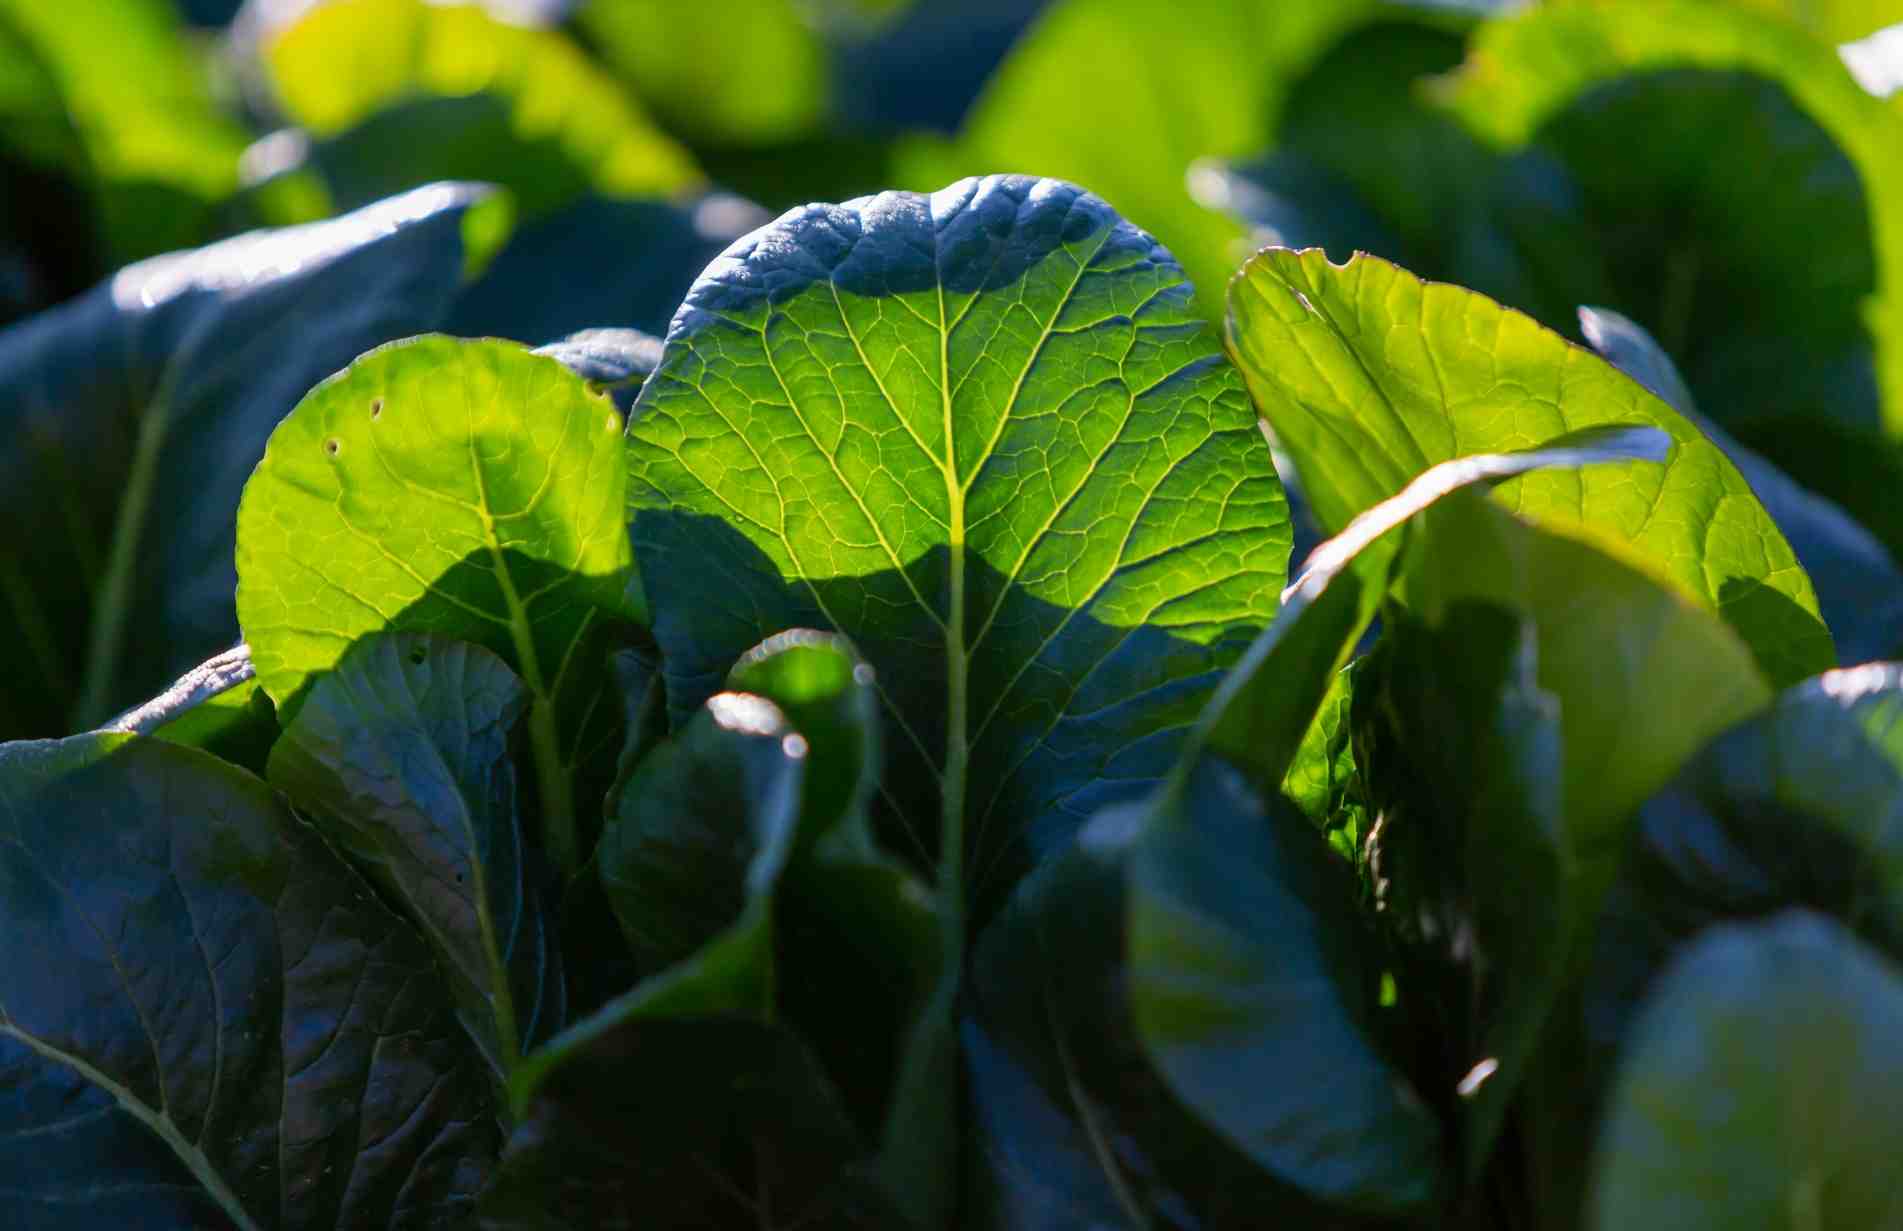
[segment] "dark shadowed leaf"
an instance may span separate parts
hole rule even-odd
[[[1036,1077],[1050,1115],[1070,1120],[1071,1157],[1088,1147],[1097,1179],[1060,1183],[1054,1192],[1013,1175],[1011,1135],[979,1142],[989,1192],[1005,1209],[1040,1208],[1045,1201],[1116,1202],[1137,1213],[1184,1199],[1170,1185],[1208,1186],[1210,1173],[1233,1174],[1231,1196],[1200,1214],[1221,1224],[1259,1200],[1315,1200],[1372,1214],[1426,1207],[1440,1185],[1436,1121],[1384,1058],[1375,1039],[1376,954],[1361,929],[1353,874],[1313,824],[1272,793],[1284,783],[1342,661],[1384,596],[1405,527],[1469,485],[1501,482],[1535,470],[1659,456],[1663,434],[1641,429],[1586,432],[1525,453],[1464,458],[1434,468],[1315,552],[1273,623],[1225,680],[1198,723],[1179,770],[1149,800],[1100,813],[1069,850],[1036,871],[986,933],[975,965],[975,1019],[966,1029],[1007,1050]],[[1022,1099],[1010,1073],[992,1073],[997,1090],[973,1089],[983,1123],[987,1098]],[[1281,1074],[1288,1067],[1332,1074],[1325,1099]]]
[[[1867,232],[1875,291],[1853,308],[1872,352],[1881,421],[1892,435],[1903,425],[1903,201],[1903,114],[1866,92],[1848,72],[1833,48],[1789,23],[1746,12],[1741,6],[1685,0],[1622,0],[1608,4],[1548,6],[1488,24],[1477,33],[1449,101],[1473,132],[1500,149],[1522,148],[1556,123],[1585,139],[1592,129],[1590,113],[1567,120],[1561,114],[1599,86],[1605,106],[1658,89],[1691,93],[1646,121],[1645,141],[1629,140],[1629,128],[1607,126],[1603,145],[1575,168],[1603,178],[1609,210],[1630,212],[1635,201],[1616,187],[1619,176],[1640,175],[1653,185],[1690,184],[1687,201],[1703,212],[1688,232],[1689,251],[1755,234],[1761,238],[1691,270],[1695,283],[1785,267],[1790,275],[1761,280],[1768,293],[1718,295],[1719,326],[1691,342],[1729,346],[1747,304],[1800,335],[1853,309],[1841,298],[1814,310],[1816,321],[1785,318],[1824,285],[1856,286],[1857,240]],[[1826,234],[1816,222],[1860,189],[1868,218],[1849,218],[1847,234]],[[1776,332],[1762,355],[1740,354],[1770,381],[1790,365]],[[1614,303],[1660,329],[1667,348],[1678,355],[1673,328],[1645,314],[1661,301],[1657,291],[1640,303]],[[1685,274],[1667,259],[1638,272],[1653,281]],[[1721,96],[1736,89],[1757,97],[1741,111]],[[1729,411],[1700,387],[1708,413],[1725,422]],[[1720,116],[1740,116],[1712,129],[1712,108],[1696,100],[1705,91]],[[1608,255],[1640,254],[1640,245],[1614,243]],[[1753,157],[1740,142],[1767,144],[1766,154]],[[1790,242],[1794,232],[1814,236],[1806,245]],[[1818,127],[1837,151],[1818,147]],[[1656,150],[1664,165],[1647,165],[1648,152]],[[1573,138],[1554,130],[1561,146]],[[1826,405],[1825,418],[1844,408]]]
[[[1634,1016],[1672,955],[1712,924],[1758,920],[1797,905],[1834,917],[1895,957],[1903,952],[1903,729],[1903,688],[1891,663],[1827,673],[1781,695],[1773,708],[1714,739],[1638,811],[1635,841],[1595,928],[1591,963],[1581,995],[1575,1048],[1555,1068],[1555,1096],[1576,1102],[1600,1097]],[[1572,1149],[1561,1132],[1555,1149]]]
[[[0,334],[0,515],[10,530],[0,555],[0,619],[20,632],[0,645],[0,735],[58,734],[95,723],[165,687],[175,676],[237,640],[232,594],[233,519],[240,492],[272,429],[311,385],[371,346],[436,324],[463,277],[487,255],[467,243],[472,224],[488,215],[485,190],[440,184],[327,223],[260,232],[130,267],[83,297]]]
[[[1903,1146],[1903,1070],[1894,1043],[1903,1028],[1903,970],[1827,919],[1795,910],[1761,924],[1716,928],[1672,964],[1634,1029],[1612,1095],[1594,1162],[1589,1226],[1604,1231],[1643,1225],[1691,1230],[1781,1226],[1844,1231],[1893,1226],[1903,1205],[1903,1176],[1894,1163]]]
[[[1380,826],[1368,857],[1377,863],[1383,921],[1400,942],[1399,974],[1411,1027],[1435,1040],[1442,1066],[1429,1092],[1439,1106],[1457,1111],[1461,1165],[1470,1182],[1485,1168],[1551,1005],[1570,968],[1575,873],[1562,810],[1562,706],[1538,684],[1539,630],[1525,615],[1478,602],[1451,605],[1437,627],[1392,612],[1383,641],[1370,657],[1357,707],[1358,740]]]
[[[0,1136],[32,1138],[35,1148],[0,1150],[0,1179],[29,1227],[231,1225],[238,1228],[463,1227],[492,1166],[498,1132],[480,1061],[457,1027],[427,948],[262,782],[202,753],[138,736],[88,735],[56,742],[12,744],[0,753],[0,905],[11,947],[0,976],[0,1066],[6,1070]]]
[[[687,205],[586,196],[539,220],[523,225],[484,273],[460,294],[443,328],[461,336],[500,336],[541,345],[586,329],[609,326],[662,334],[694,279],[730,242],[768,219],[762,210],[729,194],[709,194]]]
[[[459,1018],[501,1082],[523,1051],[564,1024],[562,959],[543,905],[540,870],[525,852],[509,738],[529,707],[529,692],[502,660],[480,646],[422,634],[398,633],[361,640],[312,690],[270,755],[270,780],[404,908],[434,949],[457,1004]]]
[[[924,1197],[907,1183],[946,1183],[953,1093],[942,1079],[938,1053],[950,1030],[926,1009],[934,988],[940,937],[924,891],[872,846],[865,809],[877,780],[876,698],[868,668],[835,637],[798,631],[772,639],[744,657],[731,683],[759,691],[719,693],[670,741],[648,751],[625,786],[596,856],[603,885],[640,968],[640,981],[532,1056],[514,1087],[526,1124],[510,1148],[511,1176],[524,1176],[550,1158],[545,1120],[572,1102],[604,1058],[633,1051],[642,1064],[700,1066],[718,1061],[687,1029],[715,1021],[772,1055],[802,1056],[811,1078],[746,1097],[787,1099],[782,1125],[756,1124],[763,1143],[802,1132],[801,1117],[836,1118],[844,1131],[813,1141],[800,1175],[755,1176],[756,1162],[714,1149],[697,1179],[607,1161],[569,1168],[592,1202],[625,1201],[637,1209],[644,1191],[665,1202],[714,1184],[789,1186],[807,1195],[789,1205],[782,1191],[759,1216],[775,1227],[822,1191],[851,1209],[917,1210]],[[629,1153],[666,1126],[673,1113],[639,1095],[646,1109],[616,1140]],[[736,1129],[772,1105],[733,1095]],[[603,1108],[638,1094],[594,1094]]]

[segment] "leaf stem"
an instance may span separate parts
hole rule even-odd
[[[13,1038],[44,1059],[70,1068],[113,1097],[121,1108],[161,1139],[188,1170],[239,1231],[261,1231],[260,1225],[249,1215],[230,1186],[201,1148],[188,1140],[168,1115],[151,1107],[139,1099],[128,1089],[85,1060],[61,1050],[22,1030],[0,1013],[0,1036]]]
[[[115,708],[112,691],[121,656],[142,529],[148,514],[170,417],[166,409],[169,398],[162,390],[141,418],[134,454],[117,514],[107,560],[95,595],[82,686],[72,715],[75,730],[88,730],[110,717]]]
[[[571,776],[561,752],[559,731],[555,711],[555,698],[538,689],[528,719],[545,838],[550,856],[564,883],[572,879],[580,869],[581,863]]]

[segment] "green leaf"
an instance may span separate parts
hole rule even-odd
[[[1169,256],[1095,197],[1056,182],[1006,177],[960,183],[931,197],[900,193],[795,211],[727,252],[690,292],[630,419],[632,530],[677,713],[704,697],[744,649],[783,627],[814,625],[847,634],[877,671],[889,728],[884,803],[923,858],[938,839],[944,909],[960,912],[966,891],[999,887],[1036,852],[1056,848],[1097,804],[1153,782],[1221,666],[1272,611],[1290,540],[1285,501],[1238,379],[1191,308],[1189,289]]]
[[[1469,453],[1522,447],[1571,430],[1609,423],[1651,424],[1674,437],[1673,454],[1663,468],[1532,475],[1502,490],[1499,499],[1548,525],[1590,527],[1590,533],[1628,544],[1679,586],[1725,615],[1773,682],[1791,682],[1829,666],[1834,656],[1809,580],[1741,474],[1695,427],[1615,368],[1518,314],[1463,288],[1422,282],[1394,265],[1363,255],[1336,267],[1320,251],[1269,250],[1252,259],[1230,288],[1229,340],[1258,405],[1298,467],[1316,515],[1326,529],[1337,530],[1436,462]]]
[[[238,187],[239,159],[247,140],[243,129],[217,109],[197,55],[185,38],[173,6],[162,0],[101,0],[70,7],[25,0],[0,0],[0,44],[12,44],[0,96],[6,144],[41,166],[56,161],[92,184],[97,221],[113,266],[208,239],[211,206]]]
[[[1903,1099],[1903,1066],[1896,1061],[1894,1042],[1903,1027],[1903,971],[1827,920],[1799,910],[1755,926],[1718,928],[1676,961],[1649,1002],[1628,1046],[1595,1157],[1588,1226],[1604,1229],[1660,1225],[1687,1229],[1786,1226],[1832,1231],[1882,1226],[1894,1220],[1903,1194],[1895,1160],[1903,1145],[1903,1122],[1893,1113]]]
[[[1712,924],[1760,919],[1797,905],[1831,916],[1895,956],[1903,954],[1903,803],[1903,685],[1894,664],[1872,664],[1826,674],[1782,694],[1772,708],[1711,740],[1637,815],[1637,835],[1598,926],[1595,960],[1583,995],[1593,1053],[1587,1076],[1606,1067],[1624,1029],[1672,953]]]
[[[869,669],[837,638],[799,630],[772,639],[743,658],[731,683],[761,691],[719,693],[670,740],[647,753],[626,785],[596,854],[603,886],[640,966],[641,980],[529,1059],[513,1086],[526,1126],[510,1148],[512,1175],[548,1156],[546,1108],[564,1108],[579,1098],[575,1078],[632,1047],[659,1059],[669,1047],[689,1066],[710,1060],[678,1030],[686,1021],[752,1025],[768,1050],[792,1048],[809,1060],[819,1086],[799,1086],[792,1113],[845,1116],[849,1129],[822,1176],[780,1177],[809,1187],[850,1189],[853,1199],[892,1209],[916,1209],[929,1199],[906,1184],[921,1180],[926,1190],[945,1182],[956,1091],[935,1086],[933,994],[938,984],[938,931],[924,892],[872,846],[865,811],[877,774],[876,699]],[[602,1175],[576,1174],[575,1183],[632,1202],[663,1198],[682,1183],[615,1164]],[[767,1133],[793,1132],[790,1121]]]
[[[1345,858],[1358,863],[1361,844],[1371,820],[1352,744],[1352,727],[1349,721],[1353,706],[1354,684],[1362,660],[1355,660],[1335,675],[1285,775],[1281,793],[1327,836],[1332,847]]]
[[[661,197],[697,184],[699,176],[690,156],[667,136],[561,32],[501,22],[476,4],[434,4],[421,0],[334,0],[258,32],[258,53],[278,101],[291,118],[328,140],[366,124],[316,156],[319,166],[331,165],[347,195],[377,195],[425,179],[467,176],[500,182],[519,198],[525,215],[542,214],[588,189],[613,197]],[[402,105],[404,113],[379,114]]]
[[[782,963],[791,976],[780,981],[781,1009],[818,1051],[880,1150],[867,1172],[891,1204],[922,1226],[945,1226],[953,1211],[949,1159],[957,1150],[954,1009],[963,970],[942,953],[937,919],[926,890],[905,867],[880,851],[869,821],[883,760],[876,675],[844,639],[801,629],[775,636],[741,658],[728,685],[766,697],[782,708],[807,747],[808,764],[790,888],[778,903]]]
[[[1359,923],[1353,877],[1313,825],[1271,793],[1283,783],[1345,656],[1385,594],[1406,527],[1470,485],[1505,481],[1535,470],[1661,456],[1663,433],[1642,429],[1589,431],[1522,454],[1467,457],[1435,467],[1315,552],[1278,616],[1219,687],[1168,781],[1147,800],[1099,814],[1066,852],[1034,872],[986,934],[975,965],[976,1030],[1032,1068],[1047,1096],[1069,1116],[1077,1148],[1090,1147],[1105,1191],[1075,1195],[1081,1182],[1069,1180],[1054,1194],[1019,1180],[992,1159],[993,1198],[1004,1204],[1116,1200],[1140,1222],[1173,1174],[1206,1189],[1219,1168],[1230,1186],[1267,1186],[1279,1201],[1310,1199],[1385,1213],[1426,1205],[1438,1186],[1437,1123],[1381,1055],[1374,1041],[1375,958]],[[1276,1072],[1293,1057],[1303,1070],[1333,1073],[1326,1105]],[[1148,1180],[1130,1173],[1111,1142],[1131,1134],[1146,1151]],[[1016,1099],[1011,1073],[995,1073],[993,1097]]]
[[[1202,310],[1212,321],[1222,317],[1220,289],[1248,250],[1242,225],[1195,202],[1188,186],[1190,169],[1202,159],[1256,155],[1273,142],[1289,90],[1303,71],[1340,37],[1382,16],[1431,6],[1390,5],[1376,0],[1190,0],[1160,6],[1141,0],[1062,0],[1049,6],[1019,41],[972,108],[956,142],[914,147],[900,179],[919,187],[958,175],[1005,169],[1035,171],[1085,184],[1114,202],[1132,221],[1157,235],[1179,258],[1200,292]],[[1442,7],[1434,20],[1459,26],[1464,19]]]
[[[588,0],[576,20],[611,70],[620,75],[675,130],[712,145],[760,145],[810,134],[825,121],[831,100],[827,49],[801,6],[786,0],[711,0],[689,7],[667,0]]]
[[[1432,625],[1445,627],[1468,602],[1488,603],[1526,616],[1537,629],[1537,685],[1558,700],[1562,716],[1563,804],[1567,838],[1582,879],[1602,891],[1625,843],[1631,811],[1664,783],[1707,739],[1767,705],[1772,695],[1741,640],[1715,616],[1649,567],[1649,561],[1618,540],[1593,535],[1579,527],[1521,520],[1493,502],[1463,492],[1441,502],[1422,522],[1400,586],[1409,612]]]
[[[1375,954],[1357,918],[1353,875],[1308,821],[1278,803],[1268,812],[1238,773],[1215,759],[1202,759],[1181,785],[1153,800],[1100,812],[1068,851],[1035,869],[985,934],[973,964],[971,996],[978,1025],[1025,1064],[1091,1147],[1100,1179],[1139,1226],[1179,1202],[1213,1225],[1232,1225],[1239,1210],[1270,1208],[1317,1220],[1323,1206],[1383,1215],[1422,1210],[1439,1183],[1438,1127],[1433,1116],[1380,1054],[1373,1036]],[[1296,1074],[1327,1073],[1326,1094]]]
[[[615,620],[637,620],[625,523],[619,414],[558,361],[509,343],[428,336],[380,347],[311,391],[276,429],[238,507],[237,607],[261,680],[287,723],[295,720],[309,689],[364,636],[387,631],[429,632],[482,644],[519,672],[531,695],[528,725],[546,847],[558,871],[569,876],[580,865],[588,799],[577,799],[576,771],[616,747],[615,703],[605,697],[604,636]]]
[[[479,646],[413,632],[364,639],[315,685],[270,755],[269,780],[405,909],[431,944],[457,1003],[459,1019],[502,1082],[526,1048],[563,1025],[562,962],[523,841],[509,737],[529,706],[529,691],[500,658]]]
[[[1430,1095],[1459,1110],[1461,1165],[1470,1184],[1485,1170],[1555,997],[1572,969],[1574,917],[1590,910],[1576,904],[1575,868],[1562,806],[1564,709],[1558,697],[1539,686],[1540,628],[1524,614],[1481,603],[1450,605],[1439,626],[1427,626],[1394,611],[1363,679],[1358,739],[1380,825],[1367,856],[1380,870],[1379,907],[1400,953],[1396,973],[1410,1026],[1435,1042],[1439,1067]]]
[[[1846,70],[1832,46],[1788,24],[1708,0],[1625,0],[1599,5],[1546,7],[1486,25],[1477,34],[1449,101],[1471,130],[1498,148],[1520,148],[1535,139],[1583,95],[1618,78],[1663,69],[1750,73],[1777,83],[1802,115],[1776,127],[1781,134],[1801,135],[1804,116],[1821,129],[1848,160],[1868,204],[1867,227],[1874,260],[1874,291],[1855,308],[1872,348],[1883,424],[1891,436],[1903,434],[1903,208],[1903,116],[1866,92]],[[1801,255],[1789,241],[1791,223],[1767,208],[1765,194],[1738,191],[1763,179],[1761,162],[1756,173],[1714,175],[1710,223],[1701,220],[1695,240],[1702,245],[1730,230],[1747,237],[1762,222],[1761,242],[1746,240],[1725,259],[1744,269],[1777,266],[1820,251],[1814,243]],[[1697,129],[1701,114],[1689,107],[1676,116],[1670,111],[1646,128],[1647,141],[1635,142],[1621,128],[1615,157],[1591,168],[1609,176],[1645,166],[1634,158],[1655,147],[1669,160],[1663,125],[1686,123],[1694,157],[1666,163],[1671,176],[1689,176],[1770,127],[1761,111],[1747,125],[1727,124],[1716,141]],[[1829,154],[1800,139],[1788,152],[1798,165],[1774,178],[1802,186],[1805,191],[1772,197],[1814,214],[1819,184],[1841,197],[1854,186],[1840,173],[1814,177],[1798,167],[1830,165]],[[1778,321],[1785,309],[1798,314],[1818,285],[1845,285],[1835,269],[1826,273],[1803,259],[1781,283],[1789,293],[1752,299]],[[1720,294],[1717,308],[1727,329],[1742,300]],[[1840,295],[1820,309],[1821,319],[1841,318],[1848,308]],[[1609,200],[1628,210],[1631,200],[1609,184]],[[1804,333],[1811,323],[1794,317],[1789,328]],[[1850,230],[1862,234],[1865,220],[1855,219]],[[1675,339],[1668,329],[1661,334],[1670,350]]]
[[[227,1225],[238,1227],[463,1226],[493,1164],[497,1133],[482,1068],[454,1022],[427,948],[261,781],[199,752],[136,736],[94,735],[0,749],[0,920],[11,944],[0,982],[0,1133],[34,1147],[4,1151],[0,1179],[26,1226]]]
[[[791,1032],[757,1021],[718,1017],[630,1022],[587,1044],[543,1085],[514,1136],[497,1180],[482,1198],[483,1226],[505,1231],[562,1231],[577,1227],[646,1226],[704,1227],[717,1231],[787,1231],[816,1226],[882,1231],[905,1225],[841,1173],[864,1149],[860,1138],[812,1053]]]
[[[247,645],[240,644],[192,668],[156,697],[121,714],[100,728],[101,732],[151,735],[183,746],[201,748],[261,776],[273,744],[279,736],[274,707],[258,683]]]
[[[728,194],[713,193],[688,205],[587,196],[521,228],[478,278],[462,291],[442,328],[458,336],[498,336],[541,345],[607,324],[661,334],[700,271],[734,240],[770,218],[763,210]]]
[[[1581,307],[1578,316],[1589,343],[1615,365],[1664,399],[1700,429],[1732,460],[1786,537],[1816,588],[1820,610],[1832,632],[1842,664],[1855,664],[1881,658],[1903,647],[1903,576],[1883,544],[1832,502],[1804,488],[1764,458],[1737,443],[1723,429],[1699,415],[1673,361],[1640,326],[1613,311]]]
[[[256,233],[130,267],[84,297],[0,334],[0,515],[11,529],[0,556],[0,622],[19,631],[0,645],[0,737],[60,733],[97,724],[238,639],[232,604],[233,509],[272,429],[312,384],[373,345],[438,322],[464,273],[466,229],[489,209],[481,189],[441,184],[326,223]]]
[[[1745,0],[1745,6],[1785,18],[1802,26],[1821,40],[1837,43],[1859,38],[1903,20],[1903,8],[1894,0]]]
[[[689,996],[697,1010],[768,1019],[772,1016],[772,892],[790,854],[799,820],[805,759],[791,727],[772,704],[747,694],[720,693],[671,741],[650,752],[629,780],[597,850],[600,877],[637,962],[648,972],[676,974],[683,965],[723,973],[720,981],[691,974],[666,981]]]

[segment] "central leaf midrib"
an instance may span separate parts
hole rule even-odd
[[[87,1081],[110,1095],[121,1108],[161,1139],[190,1172],[204,1190],[241,1231],[263,1231],[251,1217],[202,1149],[190,1143],[169,1116],[148,1106],[130,1091],[84,1060],[53,1046],[22,1030],[0,1011],[0,1035],[14,1039],[44,1059],[71,1069]]]

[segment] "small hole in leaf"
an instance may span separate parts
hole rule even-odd
[[[422,648],[416,648],[411,651],[409,656],[410,662],[414,665],[421,665],[425,661],[426,653]]]
[[[340,451],[341,445],[339,440],[335,438],[327,440],[324,447],[327,453],[331,456],[337,456]]]
[[[383,408],[383,399],[377,398],[371,404],[371,416],[373,420],[379,419]]]

